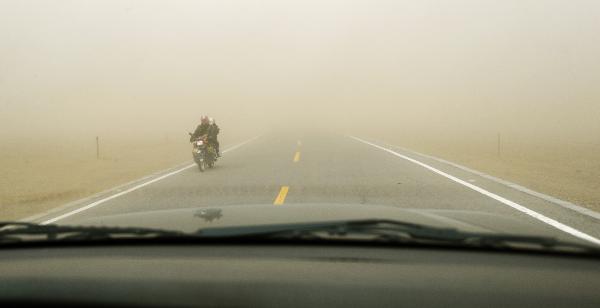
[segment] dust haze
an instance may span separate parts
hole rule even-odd
[[[148,135],[183,134],[193,128],[202,113],[215,117],[226,133],[242,136],[286,128],[319,127],[347,133],[393,136],[470,136],[503,133],[539,138],[577,139],[587,142],[600,142],[600,39],[600,3],[596,1],[522,1],[304,1],[4,1],[0,2],[0,133],[3,138],[114,135],[133,139]]]

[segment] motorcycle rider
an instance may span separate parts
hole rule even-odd
[[[218,139],[218,135],[220,131],[219,127],[216,123],[213,118],[209,118],[209,126],[207,131],[208,139],[209,144],[213,145],[217,153],[217,157],[221,157],[220,149],[220,145]]]
[[[203,115],[202,117],[201,115],[201,123],[197,127],[193,134],[192,134],[190,138],[190,142],[192,142],[198,138],[207,134],[210,126],[208,116]]]

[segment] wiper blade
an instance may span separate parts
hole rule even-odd
[[[374,220],[350,220],[309,223],[283,224],[264,225],[206,228],[198,230],[197,234],[207,237],[220,237],[247,236],[267,236],[286,235],[292,233],[299,234],[306,234],[306,232],[329,232],[330,235],[336,235],[343,236],[350,232],[365,231],[371,232],[388,230],[397,231],[409,231],[415,235],[436,237],[443,236],[454,236],[455,229],[436,228],[422,225],[390,220],[372,219]]]
[[[138,228],[130,227],[126,228],[108,227],[70,226],[56,225],[42,225],[24,222],[0,222],[0,244],[14,243],[36,241],[52,242],[59,241],[105,240],[110,239],[135,238],[155,238],[192,236],[181,232],[147,228]]]
[[[591,252],[600,255],[600,248],[582,244],[560,241],[555,238],[550,237],[470,232],[466,232],[451,228],[442,228],[393,220],[377,219],[353,220],[312,223],[266,225],[233,227],[211,228],[202,229],[196,232],[204,238],[236,238],[305,240],[323,240],[327,241],[346,240],[393,243],[432,244],[439,244],[466,247],[506,249],[521,249],[568,250]]]
[[[41,225],[23,222],[0,222],[0,245],[30,242],[76,242],[126,240],[182,240],[196,243],[232,240],[236,242],[254,241],[269,242],[274,240],[307,242],[318,241],[330,242],[341,241],[399,244],[436,245],[476,248],[504,249],[511,250],[517,249],[585,253],[600,255],[600,247],[562,241],[549,237],[527,236],[520,235],[465,232],[450,228],[441,228],[392,220],[370,219],[372,220],[353,220],[310,223],[205,228],[193,233],[157,229],[130,227],[126,228],[116,227],[99,227],[52,225]]]

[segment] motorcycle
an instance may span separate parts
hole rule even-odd
[[[197,164],[200,171],[203,172],[208,168],[213,168],[215,163],[217,159],[217,155],[216,150],[213,146],[208,143],[206,134],[192,141],[193,148],[192,152],[194,161]]]

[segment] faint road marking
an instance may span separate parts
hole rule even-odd
[[[289,186],[282,186],[278,195],[274,202],[274,205],[283,205],[284,203],[289,190]]]
[[[349,136],[355,140],[379,149],[418,165],[433,172],[482,194],[498,201],[532,217],[560,230],[567,233],[595,244],[600,245],[600,239],[594,237],[548,217],[540,213],[534,211],[524,206],[488,191],[482,188],[460,179],[419,161],[386,148],[378,145],[353,136]]]
[[[295,154],[293,161],[294,163],[299,162],[300,158],[300,153],[298,150]]]
[[[179,173],[196,166],[195,164],[191,164],[184,167],[153,179],[143,183],[135,186],[131,188],[94,202],[85,206],[66,213],[48,220],[44,221],[39,224],[43,225],[50,224],[60,220],[84,211],[106,202],[144,187]],[[223,154],[229,152],[238,148],[256,139],[261,136],[258,136],[253,138],[231,147],[227,149],[222,151]]]

